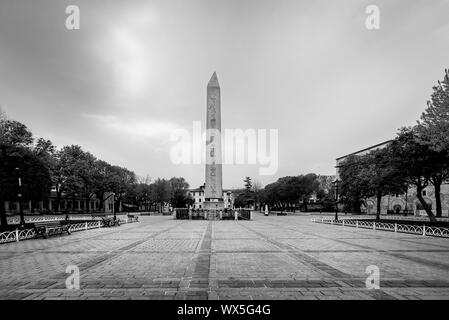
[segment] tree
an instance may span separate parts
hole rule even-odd
[[[332,190],[335,178],[335,176],[331,176],[319,175],[318,174],[317,179],[319,183],[319,189],[324,191],[327,194]]]
[[[237,207],[246,207],[250,206],[255,203],[255,199],[254,194],[252,188],[253,184],[252,183],[252,179],[249,177],[245,177],[244,181],[243,179],[244,185],[244,189],[240,189],[234,190],[234,194],[236,195],[234,201],[234,206]]]
[[[56,210],[58,210],[63,194],[67,199],[70,195],[74,199],[76,195],[86,194],[90,190],[94,190],[94,181],[93,172],[95,163],[95,159],[89,152],[84,152],[80,146],[74,145],[70,146],[64,146],[61,150],[56,153],[55,160],[56,162],[54,167],[52,180],[56,190]]]
[[[95,164],[97,160],[92,154],[88,152],[84,152],[80,160],[79,158],[80,164],[80,169],[78,173],[77,173],[81,179],[83,183],[80,194],[82,195],[84,199],[87,199],[87,207],[86,209],[88,213],[90,210],[90,206],[89,204],[91,199],[95,193],[95,175],[96,171]]]
[[[381,211],[381,200],[383,196],[390,194],[401,194],[405,192],[407,187],[406,178],[400,169],[392,164],[392,156],[390,148],[386,147],[387,148],[374,150],[365,155],[361,156],[361,160],[363,164],[359,172],[359,180],[365,187],[365,197],[376,197],[377,201],[377,206],[376,219],[379,220]]]
[[[418,199],[432,222],[436,219],[430,207],[424,199],[421,192],[429,185],[431,176],[434,169],[432,166],[432,157],[430,148],[426,145],[420,142],[416,128],[402,128],[391,145],[392,156],[393,158],[392,162],[403,174],[407,178],[408,182],[416,187]]]
[[[320,188],[316,194],[318,203],[321,205],[321,210],[327,211],[331,211],[334,210],[335,202],[334,196],[335,190],[334,192],[332,186],[330,189],[326,189]]]
[[[407,170],[406,172],[414,182],[413,184],[417,186],[417,196],[430,218],[431,210],[427,203],[423,203],[422,190],[426,188],[430,182],[434,187],[435,193],[436,217],[442,217],[441,192],[441,185],[449,180],[449,154],[447,150],[437,151],[437,148],[432,148],[432,144],[423,134],[422,128],[415,126],[416,127],[401,130],[397,139],[396,145],[397,151],[397,157],[402,169]],[[409,152],[409,157],[405,154],[399,154],[402,152]],[[411,162],[407,162],[407,158],[410,158]]]
[[[352,155],[347,157],[343,162],[339,164],[339,172],[340,180],[339,190],[340,200],[345,206],[349,210],[357,213],[361,213],[360,207],[364,200],[367,196],[367,188],[365,182],[367,181],[361,178],[360,172],[363,166],[362,158]]]
[[[98,159],[90,153],[82,150],[80,146],[65,146],[58,151],[51,141],[40,137],[33,146],[33,136],[26,126],[19,122],[8,119],[0,107],[0,151],[2,158],[2,170],[6,170],[6,162],[9,158],[8,151],[11,147],[21,148],[27,152],[27,156],[32,155],[39,164],[33,167],[31,163],[27,164],[35,171],[34,176],[41,175],[42,185],[45,181],[46,173],[50,172],[51,184],[56,188],[56,210],[58,210],[62,199],[72,197],[74,204],[75,196],[81,196],[88,201],[87,211],[90,210],[90,200],[95,194],[100,201],[100,210],[104,210],[104,200],[107,192],[114,192],[116,197],[115,207],[120,209],[120,205],[124,200],[139,204],[143,201],[147,204],[149,200],[156,198],[161,203],[171,201],[178,203],[185,203],[186,199],[184,193],[188,186],[183,178],[172,178],[173,193],[167,180],[159,180],[157,184],[151,186],[149,180],[138,185],[135,173],[125,168],[111,165],[104,161]],[[29,200],[39,201],[42,194],[39,184],[33,185],[34,181],[28,180],[26,188]],[[2,197],[0,201],[4,202],[9,199]],[[5,212],[3,205],[0,211]],[[42,171],[39,165],[43,166]]]
[[[251,193],[246,190],[248,189],[237,189],[232,192],[235,194],[234,202],[234,206],[238,208],[243,207],[247,207],[252,204],[253,199]]]
[[[263,195],[265,203],[271,205],[269,206],[274,206],[279,203],[278,202],[280,197],[279,194],[279,182],[274,182],[276,183],[272,183],[265,186]]]
[[[151,178],[148,176],[144,177],[140,177],[138,178],[138,182],[135,186],[134,193],[133,191],[135,198],[135,204],[139,207],[143,205],[144,206],[146,211],[149,211],[149,205],[151,189]]]
[[[251,191],[254,197],[254,201],[256,208],[255,207],[256,211],[258,206],[260,207],[262,198],[263,187],[262,183],[258,181],[254,181],[252,185]]]
[[[33,142],[33,137],[31,131],[23,124],[17,121],[11,120],[6,119],[4,115],[0,121],[0,144],[7,145],[13,145],[18,146],[29,147]]]
[[[422,114],[420,120],[415,128],[418,141],[429,147],[430,151],[429,156],[429,160],[432,164],[433,170],[428,179],[435,188],[436,212],[436,217],[442,217],[441,194],[441,185],[449,179],[449,70],[446,69],[444,78],[442,82],[438,81],[438,85],[433,87],[433,92],[430,99],[427,103],[427,108]]]
[[[252,185],[252,179],[250,177],[246,177],[243,181],[244,181],[244,185],[246,190],[249,191],[251,191]]]
[[[0,144],[6,144],[5,138],[6,124],[7,118],[6,114],[2,109],[0,104]]]
[[[281,202],[282,211],[285,208],[290,208],[299,205],[300,199],[299,188],[300,190],[300,184],[299,177],[289,176],[278,179],[278,186],[277,191],[279,199]]]
[[[165,179],[158,178],[152,185],[151,183],[151,196],[150,196],[153,203],[160,204],[162,205],[170,201],[171,194],[170,191],[170,183]]]
[[[98,160],[94,162],[93,175],[93,191],[100,202],[99,210],[102,211],[104,210],[104,200],[105,194],[111,190],[114,177],[113,176],[112,166],[108,163],[102,160]]]
[[[433,92],[430,99],[427,103],[427,108],[422,114],[417,127],[421,141],[428,145],[431,149],[437,152],[447,152],[449,149],[449,70],[446,69],[443,81],[438,81],[438,85],[433,87]]]
[[[335,193],[333,181],[335,180],[335,176],[324,176],[318,175],[317,179],[319,183],[318,191],[316,193],[317,202],[321,204],[321,210],[330,211],[334,210],[335,202]]]
[[[174,177],[169,180],[170,188],[170,201],[173,206],[177,208],[182,208],[186,206],[188,202],[188,196],[187,196],[189,185],[185,180],[185,179],[181,177],[177,178],[178,177]]]
[[[109,169],[111,169],[112,174],[110,182],[111,189],[115,194],[115,204],[116,212],[119,212],[121,207],[120,204],[122,203],[123,199],[128,193],[132,192],[133,188],[136,184],[137,180],[135,173],[125,168],[118,166],[113,166]]]
[[[316,174],[310,173],[308,174],[299,176],[298,179],[298,185],[297,194],[300,200],[303,204],[305,212],[308,210],[307,205],[310,200],[311,195],[319,190],[319,184],[318,177]]]
[[[449,180],[449,153],[446,151],[434,152],[436,151],[432,151],[428,154],[430,161],[432,169],[430,173],[429,178],[430,183],[434,186],[436,207],[436,217],[442,217],[441,191],[441,185]]]
[[[281,177],[276,182],[266,186],[263,193],[263,199],[265,203],[283,210],[286,208],[292,210],[301,203],[306,211],[308,203],[312,194],[318,191],[319,185],[316,174],[306,174],[308,175],[291,176]]]
[[[53,155],[56,151],[56,147],[53,145],[52,141],[41,138],[39,138],[36,142],[36,143],[33,150],[36,155],[43,158],[46,157]]]
[[[34,200],[42,196],[46,196],[49,190],[48,183],[49,173],[44,163],[34,154],[28,149],[34,140],[32,134],[25,125],[17,121],[9,120],[4,112],[0,108],[0,155],[1,159],[0,176],[0,214],[2,226],[7,224],[5,208],[5,203],[7,200],[16,199],[18,192],[18,180],[16,168],[20,168],[20,173],[22,180],[22,190],[23,197],[29,200]]]
[[[3,145],[1,149],[0,156],[0,219],[2,226],[6,226],[7,222],[5,208],[5,202],[8,200],[17,199],[18,192],[22,193],[23,199],[32,200],[40,200],[48,195],[50,191],[51,185],[50,173],[45,163],[31,151],[21,146],[13,145]],[[20,168],[20,176],[22,183],[22,189],[19,191],[17,171],[16,168]]]
[[[52,183],[53,187],[53,180],[56,162],[56,148],[50,140],[42,139],[44,138],[39,138],[31,149],[31,150],[36,156],[42,160],[49,172]],[[31,206],[31,211],[34,212],[37,202],[43,199],[37,199],[31,202],[32,208]]]

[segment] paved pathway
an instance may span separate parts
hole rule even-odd
[[[310,223],[310,216],[265,217],[256,213],[253,221],[181,221],[166,217],[141,217],[140,222],[109,229],[97,229],[56,237],[0,245],[0,299],[315,299],[449,299],[449,239],[435,238]],[[380,269],[380,290],[368,290],[365,285],[366,269],[371,264]],[[68,265],[76,265],[80,271],[80,290],[68,290],[65,283],[68,276],[65,272]]]

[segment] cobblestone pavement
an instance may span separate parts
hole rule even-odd
[[[141,217],[139,222],[108,229],[97,229],[44,239],[25,241],[0,245],[0,299],[290,299],[307,300],[346,299],[449,299],[449,239],[444,239],[311,223],[310,216],[265,217],[256,213],[253,221],[186,221],[174,220],[170,217]],[[80,269],[80,290],[66,290],[66,267],[74,264]],[[370,265],[378,266],[380,271],[380,290],[368,290],[365,285],[366,269]]]

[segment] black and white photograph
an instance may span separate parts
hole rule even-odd
[[[282,309],[277,302],[293,308],[312,302],[315,310],[356,300],[398,301],[449,300],[449,0],[130,0],[0,0],[0,300],[19,306],[49,300],[69,307],[93,299],[111,310],[119,304],[168,303],[165,312],[178,319],[199,319],[237,316],[241,319],[263,319],[277,314]]]

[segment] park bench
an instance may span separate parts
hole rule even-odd
[[[61,234],[65,232],[69,234],[71,234],[70,228],[70,224],[64,224],[63,225],[61,221],[44,221],[40,222],[35,222],[34,224],[34,228],[36,231],[36,237],[42,236],[46,239],[51,235]]]
[[[104,227],[107,227],[120,226],[120,219],[118,219],[114,220],[114,218],[106,217],[102,217],[102,219]]]
[[[128,218],[129,218],[136,221],[137,223],[138,219],[138,216],[137,216],[130,214],[129,213]]]

